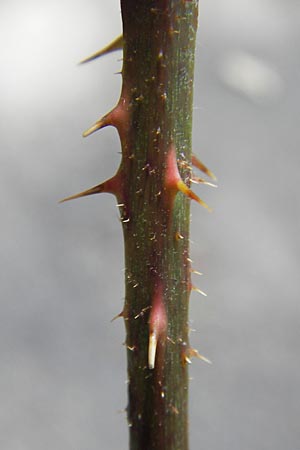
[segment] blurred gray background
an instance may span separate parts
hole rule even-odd
[[[57,205],[59,199],[94,185],[113,174],[118,165],[120,146],[115,130],[108,128],[84,140],[80,133],[115,105],[120,91],[121,53],[115,53],[85,66],[77,66],[78,61],[101,47],[121,32],[119,1],[53,0],[0,0],[1,69],[0,74],[1,241],[0,392],[0,450],[118,450],[127,448],[126,401],[126,369],[123,322],[109,322],[123,307],[123,244],[114,197],[105,195]],[[206,299],[193,294],[191,301],[191,343],[214,362],[211,366],[195,360],[191,368],[190,416],[191,450],[296,450],[300,448],[299,340],[300,336],[299,275],[299,136],[300,4],[297,0],[202,0],[198,38],[195,85],[194,150],[218,176],[219,190],[201,187],[194,190],[214,208],[213,215],[192,204],[192,257],[195,268],[206,274],[194,282],[209,294]]]

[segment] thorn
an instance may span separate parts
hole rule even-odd
[[[199,353],[198,350],[191,348],[189,348],[188,352],[189,356],[189,360],[191,357],[195,357],[209,364],[212,364],[212,362],[207,358]]]
[[[100,119],[92,125],[89,129],[85,130],[82,134],[83,137],[87,137],[97,131],[107,126],[112,125],[111,121],[109,120],[110,114],[109,112],[107,115]]]
[[[216,188],[219,187],[215,184],[210,182],[207,182],[207,181],[203,179],[198,177],[192,176],[190,179],[191,182],[197,184],[202,184],[212,187]]]
[[[178,190],[191,199],[195,200],[196,201],[210,212],[213,210],[200,198],[190,189],[187,186],[181,179],[177,181],[177,186]]]
[[[86,137],[99,130],[107,126],[112,126],[116,128],[120,136],[121,142],[124,140],[128,130],[129,123],[128,101],[125,88],[123,88],[123,92],[116,106],[108,113],[93,124],[90,128],[83,132],[83,137]]]
[[[124,319],[124,313],[122,310],[121,312],[112,318],[110,322],[112,322],[118,319],[119,318],[123,317]]]
[[[127,345],[126,346],[128,350],[133,352],[134,350],[135,352],[136,346],[135,345],[131,346]]]
[[[150,370],[154,369],[155,365],[155,360],[157,344],[157,337],[155,332],[151,332],[149,336],[148,355],[148,366]]]
[[[101,184],[92,188],[79,193],[65,198],[59,201],[59,203],[64,203],[64,202],[76,199],[87,196],[104,192],[106,191],[103,188],[103,184]]]
[[[89,56],[81,61],[80,62],[79,64],[83,64],[91,61],[97,58],[115,51],[119,50],[123,48],[123,36],[121,35],[116,38],[110,43],[106,46],[100,50]]]
[[[209,364],[212,364],[212,362],[207,358],[199,353],[197,350],[190,347],[184,350],[183,357],[183,363],[186,363],[191,364],[192,362],[191,358],[194,357],[195,357]]]
[[[167,156],[166,175],[166,187],[168,191],[171,198],[169,201],[171,204],[177,192],[180,191],[189,198],[194,200],[206,208],[211,211],[207,204],[201,199],[185,184],[181,178],[178,168],[176,156],[176,152],[175,147],[173,143],[171,143],[169,151]]]
[[[191,290],[196,292],[206,297],[207,297],[207,294],[198,288],[192,285],[191,288]]]
[[[148,355],[148,367],[151,371],[155,366],[155,361],[158,342],[163,340],[166,336],[167,330],[167,320],[166,313],[163,296],[163,289],[161,281],[159,281],[155,288],[154,297],[153,295],[152,304],[149,320],[149,332]]]
[[[202,275],[204,274],[196,270],[192,269],[190,269],[191,272],[198,275]]]
[[[134,319],[138,319],[139,317],[143,317],[146,311],[150,309],[152,307],[150,306],[146,306],[148,307],[143,308],[138,314],[134,316]]]
[[[122,191],[121,176],[121,172],[118,171],[113,177],[100,184],[89,189],[74,195],[65,198],[59,201],[59,203],[62,203],[67,201],[72,200],[91,195],[101,193],[109,193],[114,194],[117,198],[121,196]]]
[[[216,180],[218,180],[217,179],[213,172],[208,169],[193,153],[192,158],[192,164],[200,170],[211,178],[211,179]]]
[[[174,345],[177,343],[173,340],[168,336],[167,335],[167,340],[173,344]]]

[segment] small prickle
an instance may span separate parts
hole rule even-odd
[[[212,362],[204,356],[199,353],[198,350],[194,349],[190,347],[188,347],[184,349],[183,354],[183,363],[186,364],[186,363],[190,364],[192,363],[191,358],[194,357],[195,357],[209,364],[212,364]]]
[[[192,285],[191,288],[191,290],[196,292],[206,297],[208,295],[203,291],[201,290],[197,287]]]
[[[178,230],[175,234],[175,237],[177,241],[183,240],[184,238],[184,237]]]
[[[189,270],[192,272],[190,273],[193,273],[197,275],[203,275],[203,273],[198,271],[194,269]]]
[[[198,184],[202,184],[212,187],[217,188],[217,185],[213,183],[207,181],[202,178],[194,176],[192,176],[190,180],[193,183]]]
[[[216,180],[218,180],[217,179],[213,172],[206,167],[193,153],[192,158],[192,165],[193,165],[201,171],[210,177],[211,179]]]

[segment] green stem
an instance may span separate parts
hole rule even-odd
[[[190,276],[189,243],[190,199],[180,191],[182,181],[189,186],[190,174],[194,57],[198,11],[198,0],[121,0],[124,45],[123,86],[119,106],[122,110],[122,126],[118,125],[122,147],[122,160],[118,175],[122,185],[121,208],[125,246],[126,284],[126,296],[123,314],[127,335],[126,340],[128,360],[128,418],[131,450],[188,450],[188,373],[186,361],[190,353],[188,337],[188,306],[191,287]],[[185,193],[190,196],[190,192],[185,185]],[[177,166],[182,180],[178,177]]]

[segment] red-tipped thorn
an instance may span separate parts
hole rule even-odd
[[[79,64],[83,64],[91,61],[96,59],[97,58],[115,51],[120,50],[123,48],[123,36],[121,35],[116,38],[110,43],[106,46],[100,50],[89,56],[81,61],[80,62]]]
[[[196,167],[201,171],[210,177],[211,179],[216,180],[218,180],[217,179],[213,172],[208,169],[193,153],[192,158],[192,164]]]

